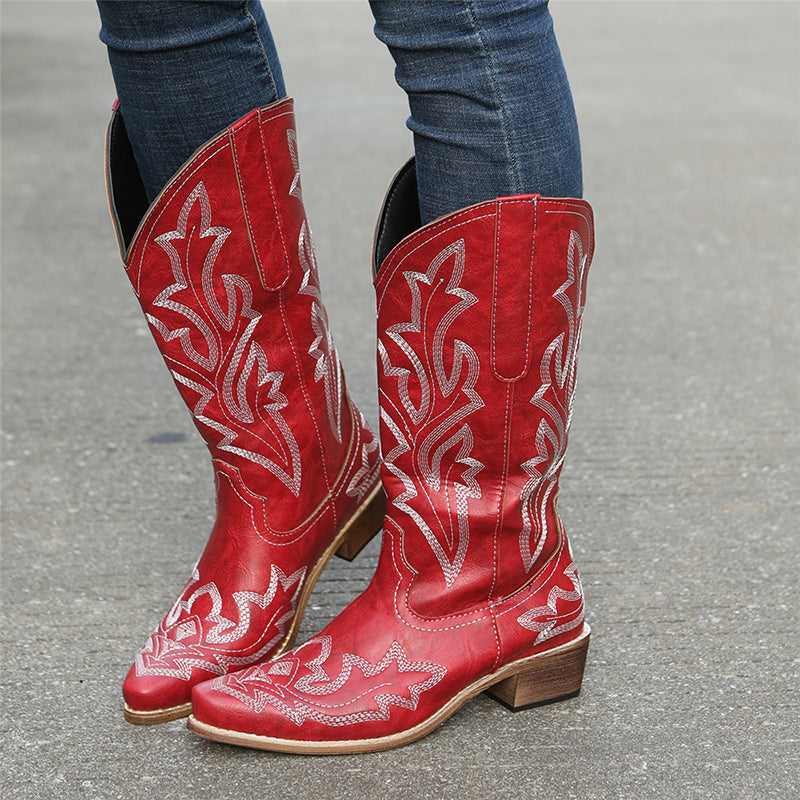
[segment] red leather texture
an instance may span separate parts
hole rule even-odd
[[[288,742],[365,742],[402,736],[445,708],[461,691],[517,660],[572,642],[582,633],[584,610],[580,581],[555,506],[571,414],[587,272],[593,250],[592,211],[585,201],[519,196],[479,204],[425,226],[402,241],[386,258],[376,278],[379,339],[378,363],[384,484],[389,503],[380,560],[370,587],[317,636],[279,658],[196,687],[193,694],[194,718],[202,724]]]
[[[211,537],[184,590],[135,660],[122,689],[129,708],[146,712],[188,703],[193,684],[268,658],[284,643],[310,570],[378,482],[379,456],[377,439],[349,398],[321,299],[313,243],[303,207],[292,103],[287,100],[251,113],[206,144],[172,180],[147,213],[131,245],[126,270],[165,361],[212,455],[217,495],[217,516]]]

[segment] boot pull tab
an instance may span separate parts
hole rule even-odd
[[[228,134],[242,209],[251,250],[260,281],[266,291],[276,291],[282,288],[289,278],[290,264],[283,221],[280,212],[276,187],[261,124],[261,110],[256,110],[228,130]]]
[[[534,272],[533,268],[538,196],[524,198],[500,198],[496,200],[491,331],[491,359],[493,372],[498,379],[509,382],[517,381],[527,375],[531,358],[531,336]]]

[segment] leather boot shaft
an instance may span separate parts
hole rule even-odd
[[[404,555],[416,578],[408,598],[412,610],[424,616],[440,616],[455,608],[464,609],[502,599],[524,586],[556,552],[559,542],[556,496],[572,410],[587,274],[594,246],[591,208],[583,201],[516,196],[478,204],[420,228],[390,250],[376,275],[379,341],[378,363],[384,484],[389,500],[387,525],[402,535]],[[390,190],[376,236],[376,249],[389,250],[392,230],[401,232],[414,217],[408,166],[397,177],[407,186]]]
[[[253,507],[267,530],[283,535],[300,528],[335,485],[350,448],[358,445],[360,421],[349,402],[342,372],[321,299],[314,248],[303,206],[292,104],[288,100],[249,114],[201,148],[157,197],[136,231],[132,232],[142,196],[117,191],[118,183],[128,189],[135,180],[121,116],[116,112],[109,127],[109,179],[111,207],[128,275],[174,380],[213,456],[221,505]]]

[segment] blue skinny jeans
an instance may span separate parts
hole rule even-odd
[[[407,92],[411,114],[406,124],[413,131],[422,223],[477,202],[521,193],[581,197],[582,191],[580,148],[573,103],[546,0],[371,0],[376,36],[387,45],[395,61],[397,82]],[[148,195],[152,200],[195,149],[246,113],[286,96],[278,54],[259,0],[98,1],[102,24],[100,36],[107,48],[125,124]]]

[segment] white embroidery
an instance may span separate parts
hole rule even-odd
[[[343,376],[338,356],[328,322],[327,315],[321,299],[316,258],[312,237],[308,223],[304,220],[299,234],[298,247],[299,263],[304,272],[299,293],[312,297],[311,324],[315,337],[308,352],[316,361],[314,377],[317,382],[322,379],[330,426],[337,442],[341,442],[342,434],[341,428],[342,414]]]
[[[279,567],[271,565],[269,586],[264,594],[248,591],[233,592],[231,596],[236,608],[238,621],[223,615],[223,597],[215,582],[211,581],[197,587],[201,577],[196,569],[183,592],[135,661],[137,675],[159,675],[189,680],[193,669],[198,668],[219,675],[225,674],[231,666],[247,666],[266,656],[284,635],[287,624],[294,616],[298,596],[304,583],[306,568],[302,567],[287,577]],[[251,631],[251,604],[265,611],[274,602],[279,589],[283,596],[274,610],[270,621],[259,620],[256,631]],[[211,609],[202,620],[192,609],[203,596],[211,601]],[[275,631],[267,641],[261,641],[271,631]],[[239,642],[239,647],[233,648],[229,645]]]
[[[280,391],[280,384],[283,378],[283,373],[277,372],[258,373],[257,386],[272,382],[266,399],[273,401],[263,407],[278,427],[284,441],[289,445],[289,452],[279,452],[278,455],[291,462],[291,474],[287,473],[278,463],[262,454],[232,445],[240,433],[235,430],[203,414],[204,409],[213,396],[213,392],[173,370],[175,380],[198,393],[200,397],[192,411],[194,418],[224,435],[217,445],[218,449],[239,455],[264,467],[279,479],[297,497],[300,490],[301,465],[299,447],[289,427],[280,412],[288,403],[287,399]],[[261,437],[255,437],[264,445],[264,449],[275,452],[275,446]]]
[[[179,338],[184,353],[204,370],[211,371],[216,367],[219,359],[219,351],[216,339],[210,327],[200,315],[185,305],[171,299],[173,295],[189,288],[189,280],[184,272],[180,255],[171,241],[187,239],[187,223],[190,212],[195,203],[199,203],[201,214],[199,237],[215,236],[214,240],[203,265],[202,289],[206,290],[206,272],[213,267],[213,263],[222,245],[230,234],[230,229],[222,227],[211,227],[210,222],[211,211],[209,199],[204,185],[201,181],[189,195],[180,212],[176,229],[154,239],[168,255],[173,271],[174,283],[162,291],[153,302],[153,307],[161,307],[175,312],[190,321],[206,342],[208,355],[204,356],[196,351],[191,342],[190,329],[186,327],[170,330],[159,318],[147,313],[147,319],[162,335],[167,342]]]
[[[397,397],[403,409],[397,408],[385,391],[381,393],[381,417],[398,444],[384,456],[387,469],[402,482],[405,490],[393,500],[394,505],[413,519],[430,545],[441,567],[448,587],[457,579],[464,562],[469,541],[469,500],[481,497],[481,488],[475,477],[485,466],[471,456],[474,442],[472,431],[465,420],[485,404],[475,389],[480,369],[479,357],[469,345],[455,338],[447,352],[453,356],[449,375],[445,366],[445,344],[450,328],[457,317],[478,301],[474,295],[460,286],[465,263],[465,242],[461,238],[441,251],[432,261],[425,273],[411,271],[403,273],[411,292],[410,321],[388,326],[377,346],[386,378],[397,378]],[[421,514],[407,503],[419,495],[410,477],[395,462],[400,456],[413,450],[416,469],[432,492],[455,493],[455,499],[447,498],[447,509],[455,508],[458,530],[451,532],[450,520],[439,520],[444,542],[440,540]],[[443,314],[438,307],[432,314],[433,332],[427,330],[430,300],[446,279],[436,275],[449,262],[453,267],[444,293],[458,299]],[[464,467],[459,481],[448,474],[446,481],[442,481],[442,463],[446,453],[458,446],[458,450],[447,470],[458,464]],[[392,363],[388,348],[389,342],[396,346],[411,365],[412,370]],[[419,403],[415,406],[409,392],[409,379],[413,370],[419,390]],[[423,345],[408,342],[413,337],[430,350],[419,353]],[[422,286],[426,288],[426,301],[423,308]]]
[[[357,655],[345,652],[339,674],[331,680],[324,667],[332,651],[331,636],[320,636],[312,639],[277,661],[257,666],[244,675],[235,675],[225,681],[215,680],[212,686],[219,691],[235,697],[258,714],[270,705],[300,727],[307,718],[332,727],[338,727],[363,722],[389,719],[392,705],[415,711],[421,694],[440,682],[446,673],[446,667],[435,663],[409,661],[400,643],[394,642],[380,661],[374,665]],[[343,689],[355,668],[356,680],[364,686],[361,692],[336,704],[325,705],[324,699]],[[421,674],[419,679],[406,687],[401,686],[398,677],[408,673]],[[316,646],[320,648],[319,656],[302,662],[303,650]],[[395,664],[397,669],[382,682],[380,677]],[[309,674],[293,679],[301,667],[310,670]],[[348,707],[362,707],[356,711],[342,712],[337,709]],[[364,708],[367,703],[372,707]]]
[[[358,410],[360,423],[361,443],[360,462],[355,473],[349,482],[345,490],[346,495],[359,500],[364,497],[373,485],[380,470],[380,459],[374,458],[379,448],[379,443],[363,414]]]
[[[215,276],[218,255],[231,232],[228,228],[211,225],[211,205],[205,186],[201,181],[187,197],[179,214],[176,228],[155,238],[170,260],[174,282],[158,294],[153,303],[153,313],[147,314],[149,322],[167,343],[177,338],[188,362],[182,363],[170,354],[174,379],[200,396],[194,407],[195,418],[224,436],[217,447],[260,465],[277,477],[295,496],[299,495],[302,471],[299,446],[281,412],[289,403],[280,389],[285,374],[270,369],[265,351],[253,339],[263,316],[253,309],[253,292],[250,283],[241,275],[227,273]],[[214,237],[203,260],[198,283],[196,272],[189,265],[202,240]],[[155,314],[161,308],[185,318],[192,325],[173,328]],[[197,331],[206,343],[207,354],[198,352],[191,340],[191,330]],[[190,212],[197,205],[200,211],[199,225],[189,227]],[[191,299],[192,309],[179,301],[182,291]],[[224,289],[226,309],[221,306],[217,291]],[[204,413],[212,400],[219,400],[219,409],[213,403],[210,413]],[[265,402],[263,396],[262,387],[267,387]],[[175,246],[183,242],[182,253]],[[249,446],[243,446],[248,440],[256,440]]]
[[[519,616],[517,620],[521,626],[529,630],[537,632],[533,642],[540,642],[577,627],[584,622],[584,611],[582,605],[579,615],[559,625],[558,621],[569,614],[558,614],[557,607],[557,602],[561,600],[571,603],[580,602],[583,596],[582,587],[575,563],[571,563],[563,572],[570,580],[573,586],[572,591],[562,589],[555,585],[549,592],[546,605],[531,609]]]
[[[522,526],[519,539],[520,551],[525,569],[529,570],[537,560],[547,538],[547,503],[556,486],[555,478],[566,454],[567,437],[572,415],[578,352],[581,336],[583,311],[585,303],[585,275],[587,256],[583,251],[582,242],[577,232],[571,231],[567,256],[567,278],[553,296],[565,310],[568,322],[566,333],[559,333],[546,349],[540,367],[541,385],[529,402],[543,413],[535,435],[536,455],[520,465],[529,477],[521,494]],[[574,300],[567,290],[574,285]]]
[[[295,197],[302,202],[303,200],[300,179],[300,170],[296,131],[293,129],[287,129],[287,140],[290,157],[294,170],[294,174],[289,193],[290,195]]]

